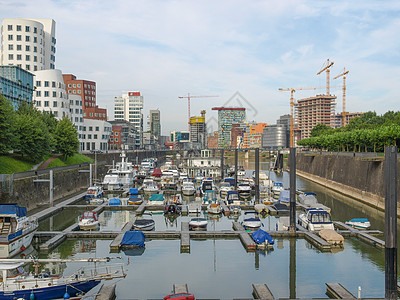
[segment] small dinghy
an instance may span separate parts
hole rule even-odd
[[[329,243],[333,245],[343,245],[344,240],[343,236],[338,233],[334,230],[330,229],[324,229],[320,231],[319,232],[319,236],[325,240]]]
[[[261,249],[272,248],[274,244],[274,241],[270,235],[266,232],[260,229],[256,231],[255,231],[251,234],[252,238],[257,245],[257,248]]]
[[[146,231],[150,231],[154,229],[155,227],[155,221],[153,220],[152,213],[150,212],[144,212],[141,217],[139,217],[134,221],[133,225],[133,229],[138,230]]]
[[[368,219],[366,218],[355,218],[348,221],[346,221],[345,224],[353,227],[359,229],[368,229],[371,225]]]
[[[200,218],[192,218],[189,222],[189,230],[207,230],[207,226],[208,222],[207,219],[198,217]]]

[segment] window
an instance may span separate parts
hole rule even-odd
[[[53,107],[57,107],[57,101],[53,101]]]
[[[41,81],[36,81],[36,86],[39,87],[41,86]]]
[[[26,45],[26,50],[24,51],[30,51],[30,46],[28,45]]]
[[[41,106],[41,101],[36,101],[36,106]]]
[[[17,56],[17,60],[22,60],[22,55],[18,54]]]
[[[37,56],[34,56],[34,62],[37,62]]]
[[[71,88],[71,84],[68,84],[68,87]]]
[[[53,98],[57,97],[57,93],[58,92],[54,91],[52,93]]]
[[[12,25],[8,25],[8,30],[11,31],[13,30],[13,26]]]
[[[13,54],[9,54],[8,57],[9,60],[13,60]]]
[[[88,134],[88,139],[91,139],[92,137],[92,135],[90,134]]]
[[[25,26],[25,32],[30,32],[30,27],[29,26]]]
[[[90,117],[93,117],[93,113],[90,113]]]
[[[17,31],[21,31],[22,29],[21,30],[21,25],[17,25],[16,29]]]
[[[49,101],[44,101],[44,107],[49,107]]]
[[[89,126],[89,131],[93,131],[93,127],[91,126]]]
[[[96,118],[98,116],[96,112],[95,115]]]
[[[37,66],[34,66],[34,71],[37,71]]]
[[[21,45],[17,45],[17,51],[21,51],[22,50],[22,46]]]
[[[26,61],[30,61],[30,55],[26,55]]]
[[[53,112],[55,117],[58,117],[58,111],[55,111]]]
[[[99,127],[97,125],[95,129],[97,131],[99,131]]]
[[[56,82],[54,81],[52,81],[52,87],[55,88],[56,88]]]
[[[115,142],[118,142],[118,138],[115,138]]]
[[[8,40],[11,41],[13,40],[13,35],[8,35]]]
[[[72,92],[72,90],[68,90],[68,93],[71,94]]]
[[[73,94],[76,94],[76,90],[73,90]]]
[[[73,87],[76,88],[76,84],[73,84]]]
[[[49,91],[44,91],[44,97],[49,97]]]
[[[77,90],[78,94],[81,94],[81,90]]]
[[[78,114],[79,114],[79,109],[75,109],[75,113]]]
[[[29,71],[30,69],[30,65],[26,65],[25,68],[25,69]]]
[[[32,32],[37,33],[37,27],[34,27],[34,31]]]
[[[49,87],[49,81],[44,81],[44,85],[45,87]]]
[[[36,95],[37,97],[41,97],[41,91],[36,91]]]
[[[75,122],[79,122],[79,118],[77,117],[75,117]]]
[[[13,50],[13,45],[11,44],[8,45],[8,50]]]
[[[118,136],[118,132],[115,132],[115,135]]]
[[[94,134],[94,139],[97,139],[97,134]]]
[[[37,43],[37,37],[33,37],[33,42],[36,43]]]
[[[76,100],[75,103],[75,105],[79,106],[80,105],[80,101],[78,100]]]
[[[30,41],[30,36],[25,36],[25,41],[28,42]]]

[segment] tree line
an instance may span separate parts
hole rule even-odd
[[[296,143],[300,146],[307,146],[314,149],[333,151],[348,151],[383,152],[385,146],[395,145],[399,145],[400,139],[400,112],[389,111],[380,116],[370,111],[358,117],[352,118],[346,126],[335,129],[323,124],[319,124],[313,128],[309,138],[300,140]]]
[[[17,110],[15,111],[10,101],[0,94],[0,154],[4,155],[12,152],[19,153],[25,158],[33,162],[38,162],[45,156],[54,152],[64,155],[64,158],[71,156],[78,151],[79,147],[78,133],[73,123],[66,117],[58,121],[53,114],[39,111],[31,104],[22,101]]]

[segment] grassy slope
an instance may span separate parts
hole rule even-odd
[[[23,160],[18,156],[0,156],[0,174],[9,174],[17,172],[23,172],[31,169],[34,165],[34,163]]]
[[[68,159],[64,161],[64,160],[62,156],[57,158],[50,163],[48,167],[48,168],[64,166],[69,165],[77,164],[85,162],[89,162],[93,161],[93,160],[86,156],[78,153],[76,153],[72,156],[67,158]]]

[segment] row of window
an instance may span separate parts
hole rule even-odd
[[[82,101],[76,100],[75,101],[75,105],[80,106],[82,106]],[[74,104],[73,100],[70,100],[70,105],[74,105]]]
[[[57,86],[57,82],[53,81],[51,81],[51,86],[52,88],[56,88]],[[58,88],[60,88],[64,89],[65,87],[64,83],[58,82]],[[50,81],[43,81],[44,83],[44,87],[50,87]],[[36,85],[37,87],[41,87],[42,86],[42,82],[40,81],[36,81]]]
[[[83,110],[81,109],[75,109],[75,114],[83,114]],[[70,113],[73,114],[74,113],[73,109],[70,108]]]
[[[105,113],[101,114],[103,113],[94,113],[94,116],[97,117],[102,117],[102,115],[104,119],[106,116],[106,114]],[[93,117],[93,113],[90,113],[89,116],[92,117]],[[86,113],[84,113],[83,116],[86,117]]]
[[[16,31],[22,31],[22,25],[16,25],[15,28],[16,26]],[[25,26],[25,32],[31,32],[31,27],[29,26]],[[14,25],[10,24],[8,26],[8,31],[13,31],[13,26]],[[33,33],[38,33],[38,31],[37,27],[33,27]],[[43,30],[41,29],[40,28],[40,32],[41,36],[43,34]]]
[[[30,52],[31,50],[31,46],[29,45],[25,45],[25,50],[26,52]],[[8,44],[8,50],[13,51],[14,49],[14,44]],[[16,50],[18,51],[22,51],[22,45],[18,44],[16,46]],[[33,52],[36,53],[38,52],[37,46],[33,46]],[[44,49],[40,48],[40,54],[42,54],[43,50]]]
[[[50,101],[46,101],[48,100],[44,101],[43,102],[43,107],[50,107]],[[36,99],[35,104],[38,107],[42,107],[42,104],[41,106],[42,102],[43,101],[37,100]],[[59,103],[58,101],[54,101],[52,102],[53,106],[51,107],[58,107],[58,103]],[[64,102],[61,102],[61,108],[64,108]]]
[[[25,61],[31,61],[31,56],[29,55],[25,55]],[[16,60],[22,60],[22,56],[21,54],[17,54],[16,56]],[[9,54],[8,57],[9,60],[14,60],[14,56],[13,54]],[[33,56],[33,62],[38,62],[37,56]],[[40,59],[40,63],[42,63],[42,56]]]
[[[75,88],[78,87],[76,88],[81,88],[81,84],[68,84],[68,87],[71,88],[71,87]],[[95,86],[94,85],[90,85],[85,83],[84,86],[84,88],[92,89],[95,90]]]
[[[23,40],[22,35],[15,35],[15,40],[17,41],[21,41]],[[31,36],[27,35],[25,37],[25,42],[31,42]],[[14,35],[8,35],[8,41],[14,41]],[[38,43],[38,39],[35,35],[33,38],[33,43]],[[40,40],[40,45],[44,45],[42,37]]]
[[[112,139],[114,138],[110,138],[110,142],[114,142],[114,139],[117,144],[118,142],[118,138]]]
[[[50,97],[50,92],[48,91],[44,91],[43,96],[46,97]],[[36,91],[36,95],[37,97],[41,97],[42,95],[41,91]],[[57,92],[55,91],[52,92],[52,97],[55,98],[57,98]],[[63,98],[63,92],[59,92],[59,98]]]
[[[69,89],[68,92],[70,94],[77,94],[75,93],[81,94],[81,90],[80,89],[78,90],[73,90]],[[84,90],[85,92],[85,94],[94,95],[95,95],[95,92],[93,91]]]

